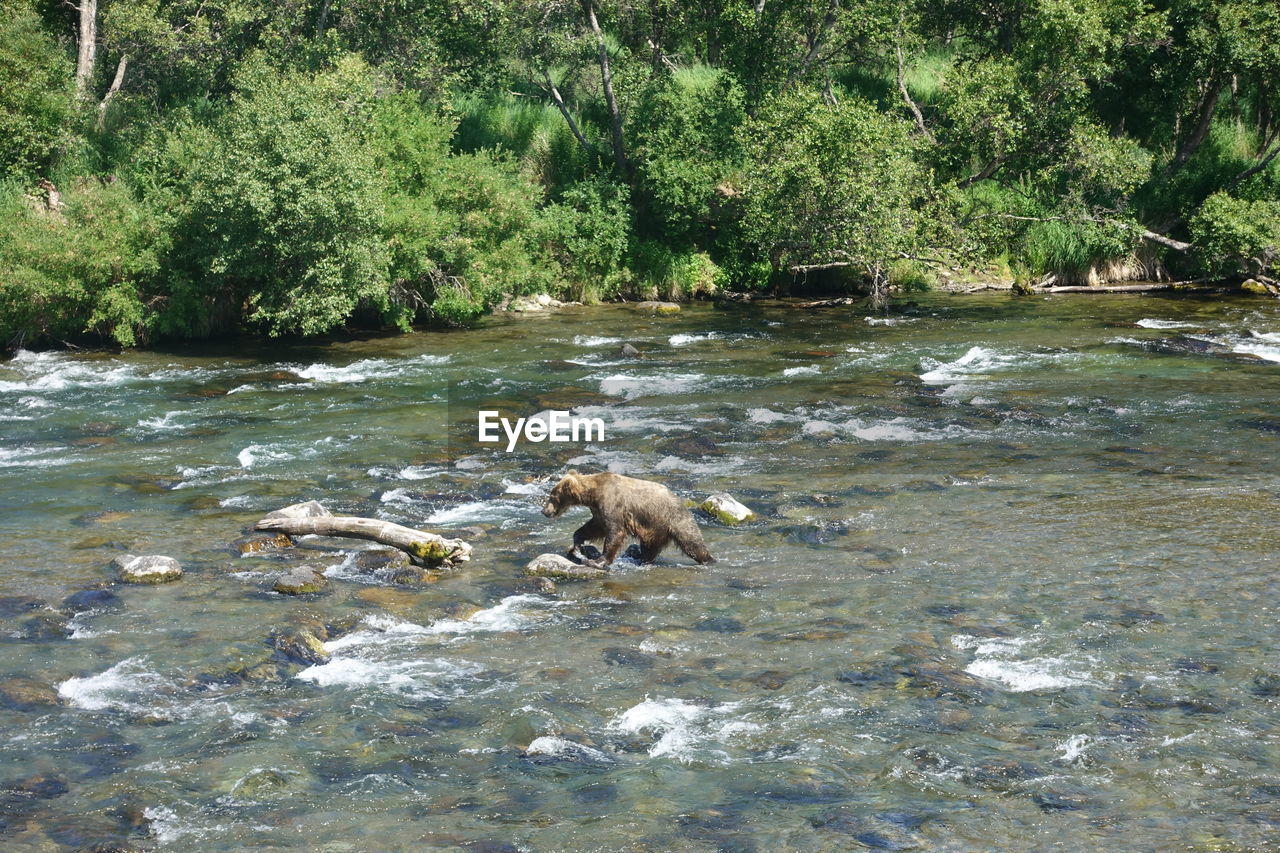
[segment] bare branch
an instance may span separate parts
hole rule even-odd
[[[913,115],[918,131],[932,143],[936,143],[936,139],[926,125],[921,111],[912,98],[905,83],[904,60],[901,44],[901,30],[899,30],[899,43],[895,45],[897,61],[897,83],[899,90],[906,105]]]
[[[118,63],[114,78],[107,92],[98,107],[96,125],[98,132],[104,130],[106,114],[110,103],[122,86],[128,62],[128,54],[122,54]]]

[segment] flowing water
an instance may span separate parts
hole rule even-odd
[[[1280,303],[1120,296],[1020,299],[928,296],[881,314],[765,303],[653,319],[620,305],[491,320],[479,330],[305,345],[259,344],[119,355],[21,352],[0,369],[0,849],[75,850],[97,843],[156,850],[796,851],[843,850],[1261,850],[1280,846],[1280,679],[1277,631],[1280,504]],[[672,547],[651,567],[620,560],[609,579],[541,591],[519,571],[537,553],[564,550],[586,510],[544,520],[540,496],[569,467],[655,478],[689,499],[727,490],[760,516],[739,528],[700,520],[716,564],[696,568]],[[228,546],[267,510],[302,500],[469,538],[475,557],[456,572],[410,578],[359,568],[355,542],[303,540],[298,548],[241,556]],[[451,453],[443,424],[483,399],[501,398],[514,415],[567,407],[607,420],[605,442]],[[124,552],[175,556],[187,575],[163,587],[116,585],[108,561]],[[300,599],[271,592],[274,577],[299,563],[326,569],[328,591]],[[326,635],[327,662],[301,663],[274,649],[274,638],[303,627]],[[644,351],[639,361],[617,355],[623,341]]]

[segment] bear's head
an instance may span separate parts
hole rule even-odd
[[[544,505],[542,512],[548,518],[556,518],[567,509],[574,506],[580,505],[582,493],[582,479],[576,470],[571,470],[565,476],[551,491]]]

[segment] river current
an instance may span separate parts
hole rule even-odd
[[[490,851],[1259,850],[1280,848],[1280,542],[1280,302],[1119,295],[1014,299],[1004,294],[900,300],[884,313],[767,302],[654,317],[617,305],[491,319],[475,330],[306,344],[250,343],[120,355],[21,351],[0,370],[0,848],[60,851],[100,844],[139,850]],[[621,560],[608,578],[541,591],[519,571],[536,554],[565,551],[586,509],[549,521],[539,512],[544,493],[570,467],[663,481],[684,499],[727,491],[759,515],[737,528],[699,517],[716,564],[698,568],[672,547],[652,566]],[[297,548],[240,555],[231,545],[267,510],[313,498],[337,513],[377,517],[469,540],[475,555],[457,571],[412,577],[362,569],[354,540],[302,540]],[[492,399],[517,416],[557,408],[606,421],[604,442],[458,452],[444,425]],[[181,581],[153,587],[118,584],[108,561],[122,553],[171,555],[186,568]],[[294,598],[271,591],[278,574],[302,563],[325,570],[325,592]],[[304,627],[326,636],[323,663],[290,659],[276,639]]]

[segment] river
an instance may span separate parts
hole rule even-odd
[[[1015,298],[999,294],[899,300],[884,314],[766,302],[719,309],[700,303],[664,319],[618,305],[491,319],[477,330],[311,343],[242,343],[122,354],[22,353],[0,366],[0,847],[74,851],[96,843],[159,850],[779,851],[918,850],[1273,850],[1280,830],[1280,572],[1280,304],[1273,301],[1136,296]],[[543,519],[540,498],[569,467],[656,478],[687,499],[727,491],[760,515],[737,528],[701,519],[716,564],[698,568],[671,547],[653,567],[621,561],[608,579],[539,592],[519,571],[537,553],[564,550],[586,510]],[[470,539],[476,552],[458,571],[406,580],[357,566],[359,543],[302,541],[300,548],[241,556],[229,547],[265,511],[312,498],[340,513],[374,516]],[[446,420],[464,418],[487,399],[520,414],[567,407],[607,422],[602,443],[461,451],[444,440]],[[123,553],[172,555],[187,574],[166,586],[113,585],[109,560]],[[273,651],[271,639],[300,626],[325,626],[327,662],[304,664]],[[303,562],[326,570],[328,591],[308,598],[271,592],[277,574]],[[618,355],[628,341],[644,358]]]

